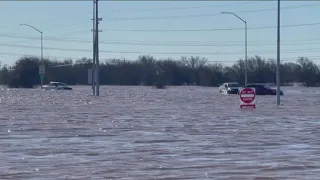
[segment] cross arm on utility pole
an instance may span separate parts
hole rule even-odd
[[[91,32],[96,32],[96,30],[92,29],[91,28]],[[102,30],[98,30],[98,32],[102,32]]]

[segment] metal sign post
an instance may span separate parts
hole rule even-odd
[[[39,72],[41,84],[41,88],[43,85],[43,81],[45,73],[45,65],[41,64],[43,65],[39,65]]]

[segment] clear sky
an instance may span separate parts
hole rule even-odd
[[[220,61],[229,64],[235,62],[240,58],[244,58],[244,23],[234,16],[219,13],[223,11],[233,12],[248,22],[248,56],[257,55],[267,58],[276,58],[277,16],[277,1],[99,1],[99,16],[104,19],[100,23],[100,59],[123,58],[135,60],[140,55],[151,55],[157,58],[165,58],[169,57],[177,59],[183,56],[199,56],[204,57],[213,62]],[[0,1],[0,47],[0,61],[4,64],[12,64],[23,55],[40,55],[40,33],[28,27],[20,26],[21,23],[29,24],[44,32],[44,56],[61,60],[68,58],[92,57],[92,13],[93,1]],[[281,61],[295,61],[298,56],[306,56],[320,64],[320,2],[314,1],[281,1],[281,8],[281,38]]]

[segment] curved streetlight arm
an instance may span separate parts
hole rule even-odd
[[[235,16],[239,19],[245,23],[248,23],[240,17],[234,13],[230,12],[220,12],[223,14],[231,14]]]
[[[28,26],[41,33],[42,35],[42,31],[41,31],[33,26],[28,24],[20,24],[20,26]]]

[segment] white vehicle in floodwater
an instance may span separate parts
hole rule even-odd
[[[72,88],[70,87],[68,87],[68,85],[64,83],[58,82],[50,82],[50,83],[49,85],[45,85],[41,87],[41,89],[48,90],[72,90]]]
[[[240,87],[241,89],[241,85],[235,82],[225,82],[227,83],[223,83],[219,88],[219,93],[222,94],[237,94],[239,89]]]

